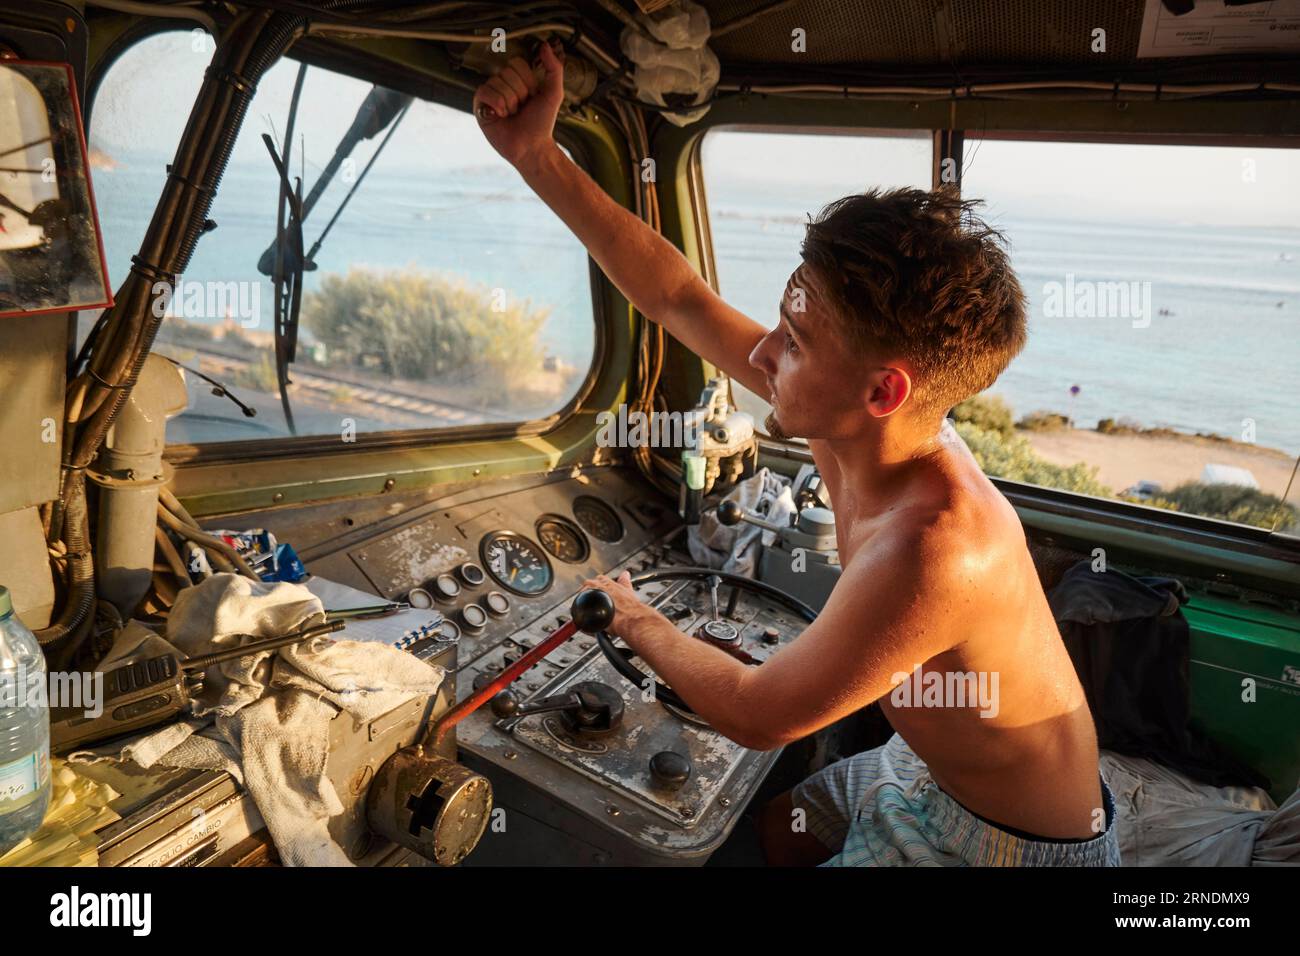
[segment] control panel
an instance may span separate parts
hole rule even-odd
[[[671,502],[651,490],[631,471],[592,469],[495,494],[492,487],[427,506],[310,566],[328,578],[360,573],[376,594],[442,612],[442,631],[410,649],[451,669],[458,702],[482,688],[568,621],[569,605],[589,577],[631,571],[642,599],[658,608],[691,640],[706,640],[755,667],[801,633],[810,617],[756,586],[695,572],[686,547],[686,532]],[[708,726],[625,647],[603,649],[597,637],[580,632],[548,654],[455,728],[461,763],[491,779],[495,817],[466,864],[574,863],[655,864],[702,863],[726,839],[780,752],[749,751]]]

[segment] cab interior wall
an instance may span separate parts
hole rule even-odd
[[[720,98],[701,121],[684,128],[662,122],[652,133],[652,154],[660,171],[663,230],[707,276],[712,269],[706,237],[707,200],[698,168],[700,144],[714,130],[962,132],[968,141],[982,136],[1084,141],[1255,144],[1279,149],[1300,146],[1300,106],[1293,99],[1213,101],[1126,97],[1096,102],[1038,97],[1032,100],[890,99],[790,99],[754,94]],[[437,493],[478,456],[493,475],[535,472],[539,463],[509,437],[549,431],[555,423],[526,423],[511,430],[480,426],[428,435],[364,436],[357,448],[317,457],[322,442],[297,438],[272,450],[218,445],[169,447],[180,496],[196,515],[215,517],[376,493],[390,477],[398,482],[386,495],[409,489],[417,498]],[[471,92],[434,45],[399,38],[339,40],[309,37],[294,47],[293,58],[383,83],[463,110]],[[612,407],[621,393],[616,382],[632,370],[626,323],[627,303],[592,264],[593,294],[602,345],[614,351],[594,361],[588,386],[558,417]],[[93,11],[88,116],[97,84],[121,51],[147,34],[194,24]],[[626,199],[631,168],[624,144],[607,124],[599,129],[569,120],[561,132],[604,187]],[[670,338],[662,388],[671,408],[687,408],[714,368]],[[1198,566],[1153,527],[1166,516],[1141,508],[1148,530],[1139,549],[1128,542],[1118,551],[1126,559],[1189,570]],[[1246,576],[1253,587],[1276,585],[1286,594],[1300,589],[1293,563],[1283,557]],[[586,459],[594,449],[594,428],[578,432],[551,466]],[[1056,539],[1032,500],[1022,500],[1020,511],[1028,529],[1049,545]],[[802,77],[772,64],[759,65],[756,53],[745,74],[763,82],[788,82]],[[932,80],[934,74],[900,61],[893,68],[877,67],[877,72],[907,83]],[[1275,72],[1240,66],[1219,68],[1224,78],[1275,77]],[[1089,540],[1108,542],[1105,525],[1091,524],[1081,508],[1074,518],[1083,523]],[[991,78],[1024,77],[1036,72],[1017,63],[985,74]],[[783,20],[760,17],[753,29],[780,38]],[[774,470],[792,474],[798,463],[778,454],[764,459]],[[859,69],[828,65],[817,74],[861,77]],[[284,483],[285,465],[297,479]],[[514,448],[524,456],[510,465]],[[1092,76],[1080,63],[1077,76]],[[1056,65],[1053,76],[1070,72]]]

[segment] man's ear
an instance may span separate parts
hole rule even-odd
[[[885,417],[897,411],[911,395],[912,385],[910,376],[906,370],[898,367],[885,367],[873,371],[867,381],[867,409],[874,417]]]

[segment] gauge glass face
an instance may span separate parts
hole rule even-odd
[[[482,628],[486,623],[487,618],[486,613],[481,607],[476,604],[469,604],[464,607],[461,612],[464,621],[467,627],[474,628]]]
[[[484,600],[489,612],[503,617],[510,609],[510,601],[505,595],[497,591],[491,591],[486,595]]]
[[[595,497],[585,495],[579,497],[574,501],[573,508],[574,517],[581,528],[593,537],[602,542],[611,543],[621,540],[624,530],[621,520],[611,507]]]
[[[484,580],[484,574],[481,568],[477,565],[471,562],[467,562],[460,566],[459,572],[462,579],[469,586],[476,587],[482,584]]]
[[[447,643],[454,643],[458,642],[461,636],[460,628],[453,621],[444,619],[439,625],[438,640]]]
[[[450,573],[439,574],[435,580],[434,587],[437,594],[441,597],[449,599],[454,597],[460,593],[460,585],[456,578]]]
[[[583,563],[590,554],[590,549],[580,529],[567,519],[552,515],[545,515],[536,523],[536,530],[539,541],[550,554],[567,563]]]
[[[731,643],[737,641],[739,637],[739,633],[733,625],[725,621],[708,621],[703,625],[702,630],[707,637],[715,641]]]
[[[545,553],[529,539],[511,532],[500,531],[487,534],[480,545],[481,557],[488,571],[497,582],[509,590],[519,594],[529,596],[543,593],[552,585],[553,571]]]

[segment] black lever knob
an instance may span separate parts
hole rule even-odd
[[[598,589],[587,589],[580,592],[571,603],[570,615],[577,628],[589,634],[593,634],[607,629],[614,619],[615,607],[612,599],[605,591]]]
[[[744,514],[742,507],[736,501],[730,500],[724,500],[718,505],[716,513],[718,521],[725,526],[732,526],[741,522],[743,518]]]
[[[510,690],[503,690],[491,699],[490,706],[493,713],[497,718],[506,718],[514,716],[519,710],[520,702],[517,696]]]

